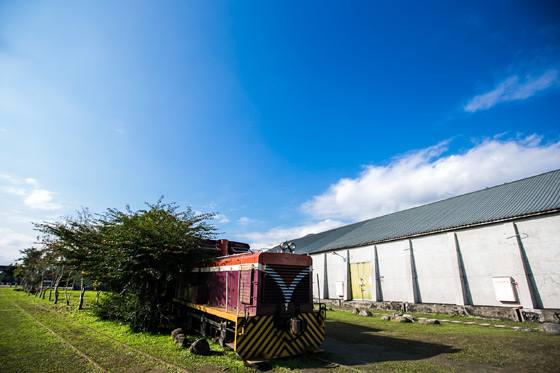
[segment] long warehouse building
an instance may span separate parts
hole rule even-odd
[[[560,170],[551,172],[360,222],[339,228],[293,240],[299,253],[308,253],[313,259],[314,278],[313,293],[316,298],[353,306],[426,312],[448,313],[519,320],[558,322],[560,313]]]

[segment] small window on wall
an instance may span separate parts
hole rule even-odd
[[[513,302],[511,303],[517,302],[517,297],[516,290],[515,286],[516,284],[511,277],[505,276],[507,277],[493,277],[493,285],[497,300],[501,302]]]

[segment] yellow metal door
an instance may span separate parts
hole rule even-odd
[[[352,299],[357,300],[371,300],[371,262],[363,262],[359,263],[350,263],[350,269],[352,292]]]

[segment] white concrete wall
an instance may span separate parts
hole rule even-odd
[[[560,214],[521,219],[514,222],[499,223],[396,241],[376,245],[378,256],[381,294],[375,294],[376,289],[374,245],[349,250],[350,263],[371,262],[373,298],[384,301],[414,302],[416,289],[416,301],[424,303],[465,304],[484,306],[505,306],[529,308],[560,308]],[[327,262],[328,295],[330,299],[337,299],[336,281],[344,281],[345,287],[344,299],[350,299],[348,288],[348,266],[346,250],[338,250],[335,255],[331,252],[312,255],[316,272],[321,274],[319,281],[323,281],[325,257]],[[515,288],[517,302],[501,302],[496,298],[492,277],[510,276],[517,284]],[[461,285],[461,264],[463,264],[466,287]],[[416,280],[411,265],[411,247],[414,259]],[[523,266],[523,252],[529,265]],[[526,267],[531,270],[532,276],[526,274]],[[313,294],[317,295],[316,283]],[[323,294],[323,283],[320,290]]]
[[[518,230],[531,267],[542,303],[543,308],[560,308],[560,214],[545,219],[531,218],[522,220],[517,222]]]
[[[417,274],[419,289],[420,301],[424,303],[438,303],[453,304],[457,302],[456,295],[457,291],[456,286],[459,281],[455,247],[449,247],[448,237],[446,233],[440,233],[411,240]]]
[[[324,259],[327,254],[324,253],[319,255],[313,256],[313,273],[312,277],[313,291],[313,298],[325,298],[325,280],[324,282],[325,274],[325,264],[324,266],[325,261]]]
[[[510,276],[516,281],[522,283],[524,279],[523,269],[518,250],[514,238],[507,240],[508,234],[514,236],[514,232],[504,229],[504,224],[495,224],[487,226],[458,231],[457,238],[463,259],[473,305],[499,306],[507,305],[497,300],[492,279],[493,277]],[[524,302],[523,306],[528,306],[532,309],[532,305],[527,303],[527,298],[523,298]]]
[[[366,246],[368,247],[363,247],[351,249],[350,252],[350,263],[352,263],[371,262],[373,257],[373,247],[371,246]]]
[[[350,295],[347,290],[347,267],[346,250],[338,250],[340,251],[331,252],[327,253],[328,279],[328,285],[329,299],[341,299],[348,300],[350,299]],[[336,282],[340,281],[344,282],[344,294],[342,298],[338,297],[338,292],[336,288]]]
[[[409,302],[413,302],[412,281],[410,271],[408,244],[408,240],[381,244],[377,246],[379,269],[380,283],[382,299],[385,300]]]

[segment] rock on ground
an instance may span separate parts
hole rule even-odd
[[[556,335],[560,334],[560,324],[550,323],[544,323],[538,326],[538,330],[544,331],[548,333]]]
[[[514,327],[513,329],[517,331],[532,332],[533,330],[532,328],[524,327]]]
[[[181,333],[182,334],[177,334],[174,339],[174,342],[177,344],[181,345],[182,347],[186,347],[185,345],[187,342],[186,336],[185,335]]]
[[[436,319],[419,318],[418,321],[419,323],[432,324],[440,324],[440,322]]]
[[[417,322],[417,321],[412,315],[408,314],[403,314],[402,316],[408,319],[412,322]]]
[[[172,339],[176,339],[174,338],[179,334],[183,333],[183,332],[182,328],[176,328],[178,329],[174,329],[171,333],[171,334]]]
[[[411,320],[403,316],[393,316],[391,319],[392,321],[402,323],[410,323],[411,321]]]
[[[210,347],[206,339],[202,338],[194,342],[190,347],[189,351],[194,354],[199,355],[207,355],[210,351]]]

